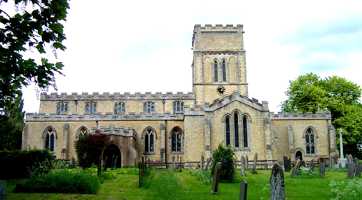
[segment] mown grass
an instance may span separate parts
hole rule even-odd
[[[138,174],[136,169],[125,169],[109,170],[99,191],[96,195],[66,194],[38,194],[14,193],[10,191],[14,188],[15,181],[8,182],[8,194],[7,199],[23,200],[65,200],[72,199],[83,200],[87,199],[124,200],[196,200],[226,200],[239,199],[239,184],[241,177],[232,183],[221,183],[219,188],[220,190],[219,194],[213,195],[210,193],[211,189],[211,184],[201,180],[195,173],[188,170],[184,170],[180,173],[173,170],[151,170],[150,174],[142,188],[138,188]],[[289,174],[285,174],[285,179],[286,195],[288,200],[298,200],[311,199],[320,200],[332,198],[330,191],[329,184],[333,180],[337,181],[346,179],[346,172],[331,171],[326,173],[326,177],[322,178],[315,176],[304,176],[296,178],[291,178]],[[269,199],[269,181],[270,171],[265,171],[261,170],[255,175],[248,173],[246,179],[248,183],[248,199],[252,200]]]

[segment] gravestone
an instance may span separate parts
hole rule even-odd
[[[256,168],[258,155],[259,154],[255,153],[253,163],[252,173],[255,174],[257,174]]]
[[[325,175],[325,163],[324,159],[320,159],[320,165],[319,169],[320,177],[324,177]]]
[[[244,180],[242,180],[240,184],[240,200],[247,200],[247,182]]]
[[[246,175],[245,172],[245,168],[246,162],[245,164],[246,161],[244,156],[241,156],[241,161],[240,172],[241,176],[245,176]]]
[[[208,158],[206,162],[205,170],[209,170],[208,169],[212,161],[212,158]]]
[[[347,162],[348,169],[347,174],[348,178],[352,178],[355,177],[356,171],[356,165],[353,161],[353,159],[352,155],[349,154],[348,157],[348,164]]]
[[[292,170],[291,175],[293,177],[298,176],[299,175],[299,171],[301,164],[301,160],[297,159],[296,163]]]
[[[287,173],[288,172],[291,170],[291,161],[287,156],[283,156],[283,161],[284,169]]]
[[[204,156],[201,156],[201,169],[204,170]]]
[[[246,169],[250,168],[249,167],[248,164],[249,166],[249,162],[247,154],[245,157],[246,163]]]
[[[314,171],[315,165],[314,159],[313,158],[310,162],[309,168],[309,172],[312,173]]]
[[[272,168],[272,170],[270,180],[270,186],[271,196],[271,200],[284,200],[285,198],[285,190],[284,175],[282,167],[277,163],[275,163]]]
[[[360,164],[358,163],[356,167],[356,171],[355,176],[357,177],[361,177],[362,168],[362,164]]]
[[[222,165],[221,162],[217,162],[217,164],[215,166],[214,172],[213,174],[212,189],[211,193],[213,194],[217,194],[218,192],[218,186],[220,177],[220,173]]]

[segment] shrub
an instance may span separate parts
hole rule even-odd
[[[100,180],[95,176],[90,174],[83,171],[72,171],[64,169],[59,170],[54,170],[49,173],[45,175],[39,176],[34,176],[27,180],[23,182],[16,185],[15,192],[41,193],[69,193],[92,194],[96,194],[100,186]]]
[[[53,159],[54,161],[54,156],[50,152],[46,150],[36,150],[24,151],[16,150],[14,151],[0,151],[0,179],[26,178],[31,176],[34,172],[36,170],[42,169],[42,172],[47,173],[50,169],[50,164]]]
[[[220,178],[221,180],[232,181],[234,177],[235,166],[234,165],[235,160],[234,159],[234,153],[232,149],[228,146],[229,147],[225,147],[221,145],[219,145],[217,149],[214,151],[212,157],[213,155],[212,171],[212,175],[213,173],[217,162],[221,162],[222,165],[221,166]]]
[[[333,181],[328,185],[331,187],[331,191],[333,195],[334,198],[331,199],[336,200],[345,200],[358,199],[362,199],[362,180],[360,179],[351,179],[353,180],[341,181],[337,181],[339,182]]]

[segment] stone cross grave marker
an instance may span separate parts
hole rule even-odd
[[[283,159],[284,169],[287,173],[288,172],[291,170],[291,161],[287,156],[283,156]]]
[[[244,180],[242,180],[240,184],[240,200],[247,200],[247,182]]]
[[[298,175],[301,164],[301,160],[299,159],[297,159],[296,163],[292,170],[291,176],[294,177]]]
[[[325,175],[325,163],[324,159],[320,159],[320,164],[319,169],[320,177],[324,177]]]
[[[240,164],[241,162],[240,171],[241,176],[245,176],[246,175],[245,172],[245,168],[246,162],[245,164],[246,161],[244,156],[241,156],[241,160]]]
[[[213,194],[217,194],[218,192],[218,186],[220,177],[220,173],[222,165],[221,162],[217,162],[214,169],[213,178],[212,185],[212,189],[211,193]]]
[[[275,163],[272,168],[272,170],[270,178],[270,186],[271,196],[271,200],[284,200],[285,198],[285,190],[284,175],[282,167],[277,163]]]
[[[258,155],[259,154],[255,153],[254,158],[252,172],[253,174],[257,174],[256,167]]]

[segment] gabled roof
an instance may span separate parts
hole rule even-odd
[[[224,97],[220,99],[216,99],[213,103],[210,104],[205,106],[204,110],[207,112],[209,112],[214,111],[218,109],[226,106],[236,101],[237,101],[254,109],[263,112],[269,112],[268,103],[267,101],[262,101],[262,103],[261,103],[256,99],[252,98],[251,100],[249,97],[240,95],[240,93],[238,92],[236,92],[232,94]]]

